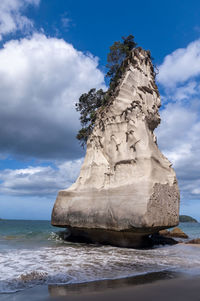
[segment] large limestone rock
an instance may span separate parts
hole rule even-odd
[[[156,138],[153,132],[160,122],[160,118],[158,110],[160,106],[160,97],[155,81],[155,76],[149,52],[140,48],[132,50],[132,56],[124,63],[126,70],[111,98],[108,106],[99,110],[94,129],[88,140],[86,156],[76,183],[68,189],[59,192],[52,214],[52,222],[53,226],[68,227],[72,237],[83,238],[94,241],[122,246],[139,247],[144,241],[145,235],[153,233],[159,230],[175,226],[179,223],[179,192],[175,173],[170,163],[158,149]]]

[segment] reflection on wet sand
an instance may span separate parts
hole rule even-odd
[[[125,278],[112,280],[108,280],[94,281],[82,283],[62,285],[63,284],[57,285],[49,285],[48,287],[49,295],[52,297],[61,297],[73,295],[77,295],[77,296],[85,294],[101,293],[110,290],[121,289],[123,288],[155,282],[161,280],[176,278],[180,277],[181,275],[180,273],[169,271],[163,271],[161,272],[157,272]]]

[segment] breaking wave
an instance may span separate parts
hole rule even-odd
[[[72,243],[63,240],[64,235],[63,231],[55,231],[48,221],[0,221],[0,293],[11,293],[41,284],[68,284],[88,282],[97,280],[112,279],[116,279],[163,271],[182,272],[200,275],[200,256],[199,258],[200,247],[196,246],[180,244],[172,246],[168,246],[146,250],[140,250],[120,248],[108,246],[91,245]],[[185,225],[185,232],[189,234],[191,238],[196,237],[200,237],[200,224],[194,225]]]
[[[34,250],[25,249],[21,250],[11,250],[6,252],[3,257],[0,257],[0,264],[2,273],[0,275],[0,293],[9,293],[17,291],[40,284],[60,284],[79,283],[107,279],[114,279],[133,276],[166,270],[200,274],[200,268],[199,247],[184,245],[178,245],[170,247],[164,247],[148,250],[138,250],[117,248],[108,246],[100,246],[68,243],[64,245],[59,243],[57,246],[46,247]]]

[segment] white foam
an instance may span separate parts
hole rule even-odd
[[[72,244],[57,244],[56,246],[42,247],[32,250],[28,249],[16,250],[8,250],[7,253],[0,253],[0,292],[16,291],[25,288],[25,287],[43,283],[76,283],[104,279],[111,279],[136,275],[166,269],[176,270],[193,271],[200,274],[200,260],[199,253],[200,249],[191,246],[179,245],[148,250],[139,250],[116,248],[107,246],[99,246]]]

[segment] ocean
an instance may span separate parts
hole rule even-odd
[[[172,246],[155,247],[152,249],[144,249],[140,250],[98,245],[92,245],[73,243],[63,241],[59,235],[60,228],[52,227],[49,221],[2,220],[0,222],[0,294],[6,294],[13,293],[42,284],[46,285],[84,283],[97,280],[112,279],[117,279],[157,272],[165,271],[176,272],[200,275],[200,247],[196,246],[180,244]],[[200,237],[200,223],[182,223],[178,226],[189,235],[190,239]]]

